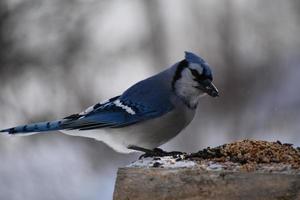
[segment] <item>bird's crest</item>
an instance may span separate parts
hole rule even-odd
[[[185,52],[185,59],[189,62],[193,63],[197,63],[201,64],[206,63],[202,58],[198,56],[193,53],[186,51]]]

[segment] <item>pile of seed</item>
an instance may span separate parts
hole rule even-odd
[[[287,164],[296,169],[300,169],[300,148],[294,148],[292,144],[283,144],[279,141],[275,142],[260,141],[252,140],[243,140],[213,148],[209,147],[200,151],[196,153],[189,154],[185,156],[186,159],[195,160],[201,160],[206,159],[215,161],[220,162],[226,162],[228,161],[245,165],[276,163]]]

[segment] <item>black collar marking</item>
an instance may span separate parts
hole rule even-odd
[[[184,69],[188,67],[188,61],[184,60],[182,60],[178,65],[178,66],[172,81],[172,87],[173,91],[175,88],[175,84],[177,80],[181,78],[181,74]]]

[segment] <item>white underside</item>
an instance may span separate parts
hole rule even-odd
[[[161,117],[149,120],[133,125],[121,128],[106,128],[84,131],[73,130],[71,131],[60,131],[68,135],[92,138],[97,140],[102,141],[111,147],[116,151],[122,153],[129,153],[134,151],[127,148],[128,146],[132,145],[149,149],[155,148],[163,144],[168,141],[174,137],[183,129],[190,123],[194,116],[195,111],[188,109],[184,106],[180,107],[168,113]]]

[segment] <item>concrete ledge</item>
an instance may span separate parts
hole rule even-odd
[[[132,200],[136,199],[147,200],[153,199],[160,200],[170,200],[174,199],[193,200],[241,200],[300,200],[300,174],[270,173],[244,172],[209,171],[198,168],[185,168],[173,169],[151,168],[120,168],[118,174],[115,187],[114,200]]]
[[[291,144],[284,144],[279,141],[273,142],[249,140],[244,140],[212,148],[208,147],[195,153],[190,154],[177,152],[168,156],[163,156],[145,157],[134,162],[124,168],[120,168],[118,172],[114,194],[114,200],[171,200],[175,199],[188,200],[300,200],[300,148],[296,148]]]

